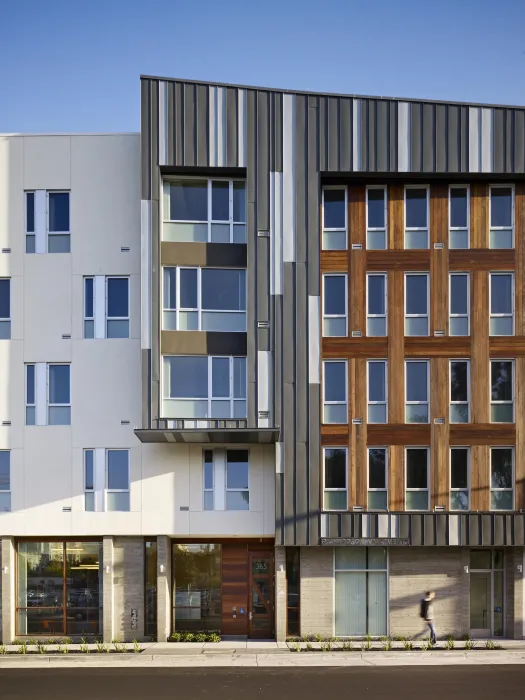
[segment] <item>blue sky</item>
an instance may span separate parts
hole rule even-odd
[[[139,100],[139,74],[147,74],[317,91],[514,104],[525,104],[525,0],[299,0],[0,0],[0,132],[78,132],[137,131],[140,127]]]

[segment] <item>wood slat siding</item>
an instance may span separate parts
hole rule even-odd
[[[492,270],[496,271],[501,270],[513,270],[516,263],[516,252],[513,250],[490,250],[486,249],[482,250],[471,249],[469,250],[450,250],[448,254],[449,260],[449,267],[451,271],[487,270],[488,271]]]
[[[524,277],[525,273],[525,183],[521,182],[515,184],[515,242],[516,246],[515,261],[515,330],[516,336],[521,336],[525,335],[525,281]]]
[[[430,268],[430,250],[389,250],[387,251],[368,251],[366,254],[366,263],[367,271],[391,271],[395,270],[406,271],[428,271]]]
[[[448,376],[449,364],[447,358],[433,358],[430,363],[430,394],[431,398],[430,409],[430,417],[431,421],[430,430],[430,457],[431,461],[430,466],[431,478],[430,482],[431,494],[431,507],[448,504],[449,478],[449,441],[448,437],[449,429],[449,399],[448,382],[443,380]],[[444,419],[444,424],[433,423],[435,418]]]
[[[470,188],[470,246],[472,249],[483,248],[488,249],[488,185],[483,183],[473,183]]]
[[[349,307],[349,335],[354,331],[361,331],[362,335],[366,336],[366,293],[365,289],[366,277],[366,255],[365,186],[350,188],[348,200],[349,212],[348,218],[349,226],[349,265],[350,273],[349,286],[351,303]],[[360,250],[352,249],[353,244],[362,246]]]
[[[222,609],[221,632],[225,635],[248,635],[248,599],[249,595],[248,584],[248,549],[246,545],[223,545],[222,550],[222,580],[221,585]],[[237,617],[233,618],[232,611],[233,607],[237,607]],[[246,614],[240,615],[240,608],[244,608]]]
[[[448,196],[448,187],[444,185],[438,185],[430,187],[430,257],[429,266],[421,269],[430,269],[430,333],[432,337],[436,330],[447,332],[448,328]],[[435,243],[443,244],[444,248],[434,248]]]
[[[516,405],[515,413],[516,417],[516,427],[515,442],[507,444],[515,444],[515,500],[517,509],[525,508],[525,357],[520,357],[516,359],[515,367],[516,389],[515,399]]]
[[[321,251],[320,261],[321,271],[322,273],[337,272],[348,272],[349,257],[347,251]]]

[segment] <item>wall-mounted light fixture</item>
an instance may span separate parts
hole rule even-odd
[[[517,571],[520,573],[524,572],[523,571],[523,566],[522,564],[518,564],[517,567]]]
[[[162,564],[160,564],[159,569],[160,573],[164,573],[164,565]]]
[[[9,569],[7,565],[3,567],[2,566],[2,571],[5,575],[6,574],[9,572]]]
[[[468,566],[464,566],[463,569],[465,574],[468,574],[469,572],[469,568]]]
[[[105,573],[108,574],[110,573],[110,567],[111,566],[107,565],[105,567]]]

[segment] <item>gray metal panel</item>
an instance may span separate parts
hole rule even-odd
[[[494,517],[494,537],[493,542],[494,546],[503,546],[505,543],[505,519],[503,515],[495,514]]]
[[[410,119],[409,123],[410,163],[410,170],[414,172],[420,172],[422,169],[422,160],[421,147],[422,139],[421,110],[422,106],[421,103],[409,103]]]
[[[276,522],[275,541],[276,545],[284,545],[284,533],[283,510],[283,475],[280,473],[275,473],[275,512]]]
[[[414,514],[409,516],[410,520],[410,533],[411,545],[416,546],[421,546],[424,544],[423,539],[423,527],[422,516],[418,514]]]
[[[479,515],[468,515],[468,542],[470,546],[479,546],[481,543],[479,521]]]
[[[340,529],[339,527],[340,523],[340,519],[338,514],[330,513],[328,517],[328,525],[329,537],[333,537],[336,538],[340,537]]]
[[[295,544],[295,456],[295,417],[294,415],[295,407],[294,384],[285,382],[283,386],[283,395],[285,412],[283,425],[281,427],[281,438],[284,442],[284,507],[285,529],[285,544]]]
[[[389,168],[389,147],[390,129],[389,118],[390,114],[388,101],[381,100],[376,102],[376,170],[379,172],[387,172]]]
[[[368,134],[367,132],[368,140],[368,167],[369,171],[374,172],[377,170],[377,154],[376,131],[376,110],[377,104],[375,100],[369,100],[368,105]]]
[[[513,515],[505,515],[506,529],[506,542],[507,546],[511,546],[514,544],[513,537]]]
[[[339,169],[339,102],[338,98],[328,98],[328,145],[327,149],[328,153],[328,164],[327,169],[330,171],[338,171]]]
[[[184,165],[184,100],[183,83],[175,83],[174,91],[175,93],[175,146],[175,159],[174,164],[177,166]]]
[[[399,517],[399,538],[406,538],[410,537],[410,524],[411,516],[408,514],[401,514]]]
[[[506,172],[505,161],[506,150],[505,147],[505,132],[506,126],[505,111],[501,109],[494,109],[494,116],[493,143],[494,154],[493,171],[499,173]]]
[[[247,113],[246,117],[247,139],[247,202],[256,204],[256,196],[257,174],[256,168],[257,162],[256,119],[257,121],[256,104],[256,93],[250,89],[247,93]],[[256,233],[255,229],[252,231],[248,231],[248,246],[252,238]]]
[[[151,177],[150,173],[151,165],[150,159],[151,143],[151,118],[150,93],[151,81],[142,78],[141,83],[141,199],[148,200],[151,198]]]
[[[194,166],[196,162],[195,123],[195,85],[185,83],[184,88],[184,165],[189,166]]]
[[[150,384],[151,388],[151,421],[158,419],[160,411],[160,277],[159,273],[160,267],[160,237],[159,214],[159,200],[153,200],[151,206],[151,334]],[[158,172],[158,167],[154,169]]]
[[[339,111],[339,163],[341,171],[351,171],[352,167],[352,101],[341,97]],[[322,102],[322,98],[318,98],[319,105]],[[322,141],[322,132],[320,136]],[[319,113],[320,115],[320,106]]]
[[[469,531],[468,533],[469,527],[468,516],[464,515],[460,515],[460,546],[467,546],[469,543]]]
[[[306,134],[308,103],[307,97],[303,96],[298,96],[296,101],[295,124],[296,131],[295,146],[295,218],[296,240],[295,258],[296,262],[306,262],[306,160],[307,156],[306,149]]]
[[[295,511],[296,531],[296,545],[307,545],[309,537],[309,528],[308,517],[309,513],[308,500],[308,494],[309,488],[307,470],[308,472],[308,456],[307,443],[300,441],[296,441],[295,468],[296,475],[295,484],[296,509]]]
[[[328,171],[328,159],[327,155],[328,147],[327,126],[328,116],[328,98],[324,97],[319,97],[319,151],[320,171]]]
[[[273,297],[274,308],[275,312],[274,317],[275,340],[274,357],[274,370],[275,378],[274,382],[275,392],[274,417],[275,425],[280,427],[282,424],[282,397],[283,375],[283,324],[282,320],[283,316],[283,298],[281,294]]]
[[[505,151],[506,173],[514,173],[513,150],[512,143],[513,145],[514,125],[514,117],[515,111],[508,109],[504,111],[506,116],[505,139]]]
[[[270,328],[257,328],[257,346],[258,350],[263,350],[268,351],[270,348]]]
[[[284,383],[292,384],[295,380],[294,354],[295,336],[295,311],[294,307],[295,263],[283,263],[283,379]]]
[[[309,384],[309,428],[308,457],[309,471],[308,475],[309,481],[309,495],[310,533],[309,544],[315,544],[318,536],[320,505],[320,486],[321,482],[320,447],[320,384]],[[343,523],[349,522],[346,514],[343,518]]]
[[[346,513],[342,513],[341,520],[341,536],[344,538],[353,538],[353,515],[350,513],[344,512]]]
[[[468,172],[469,168],[469,114],[468,107],[460,107],[460,142],[459,146],[460,152],[460,172]]]
[[[167,165],[175,165],[175,112],[176,114],[175,106],[175,83],[170,81],[167,85],[167,122],[166,126],[167,138]]]
[[[318,296],[320,292],[320,224],[319,220],[321,201],[320,181],[318,171],[317,152],[318,112],[316,108],[310,107],[308,111],[308,143],[307,166],[307,231],[308,289],[308,295]]]
[[[362,536],[362,516],[359,514],[353,514],[352,519],[353,517],[353,537],[357,538]]]
[[[247,253],[247,361],[248,401],[248,427],[255,427],[257,423],[257,407],[258,403],[257,392],[257,291],[255,286],[257,278],[257,246],[255,211],[255,206],[254,202],[248,202],[247,209],[248,238]]]
[[[525,112],[522,110],[515,110],[514,127],[514,172],[521,173],[525,172]]]
[[[150,172],[151,192],[150,199],[158,201],[160,189],[160,177],[158,163],[158,129],[159,123],[158,112],[159,100],[158,95],[159,89],[159,85],[158,81],[154,81],[151,85],[150,100],[150,132],[151,136],[150,147]],[[151,210],[155,210],[154,205]]]
[[[449,544],[447,534],[447,515],[443,514],[437,514],[435,517],[435,534],[436,540],[435,542],[437,546],[444,546]]]
[[[435,164],[437,172],[445,172],[447,169],[447,109],[445,105],[436,105],[435,122],[436,146]]]
[[[226,167],[236,167],[238,164],[238,106],[237,102],[238,96],[238,90],[233,88],[227,88],[226,93]]]
[[[272,130],[274,147],[274,161],[272,170],[278,172],[282,172],[283,168],[283,151],[282,147],[283,137],[282,106],[283,93],[273,94],[274,106]]]
[[[369,537],[376,538],[378,537],[378,515],[373,513],[369,515],[369,521],[370,525],[369,530]]]
[[[197,166],[207,167],[209,163],[209,121],[209,107],[208,103],[209,91],[205,85],[197,85],[196,90],[196,124]]]
[[[443,107],[439,105],[438,110],[438,115],[442,113],[442,109],[446,109],[448,113],[448,139],[447,151],[448,161],[447,165],[450,172],[460,172],[460,151],[461,129],[460,130],[461,115],[460,108],[456,106]],[[440,157],[438,151],[438,159]],[[438,171],[441,169],[438,167]]]
[[[150,392],[151,383],[150,372],[150,363],[151,351],[148,349],[141,349],[141,370],[142,392],[142,419],[141,423],[143,429],[149,429],[151,426],[151,415]]]
[[[366,99],[360,100],[361,106],[361,112],[360,110],[361,119],[359,127],[359,131],[361,135],[360,146],[360,171],[366,171],[369,169],[368,146],[369,137],[368,122],[368,116],[370,100]]]
[[[429,546],[435,545],[435,515],[423,515],[424,541],[424,545]]]
[[[422,107],[422,168],[423,172],[435,172],[435,166],[435,105],[424,103]]]
[[[269,126],[269,93],[260,91],[257,95],[257,226],[258,230],[269,230],[270,226],[269,219],[270,219],[269,180],[270,163],[269,162],[270,141]]]
[[[297,263],[295,271],[296,283],[295,290],[296,294],[295,303],[296,316],[295,323],[295,335],[294,342],[296,366],[295,380],[296,398],[296,442],[307,442],[308,427],[308,368],[307,364],[308,348],[305,338],[305,332],[308,326],[308,307],[306,269],[305,263]],[[300,478],[307,482],[306,474],[304,472]]]
[[[481,514],[481,544],[486,546],[490,546],[493,544],[492,529],[492,520],[493,516],[487,513]]]
[[[516,514],[514,517],[514,540],[513,545],[523,547],[525,544],[525,514]]]
[[[247,354],[247,334],[243,333],[215,332],[206,332],[206,346],[207,354],[212,355],[236,355],[243,356]],[[185,333],[185,331],[180,331],[180,333]]]
[[[388,168],[390,172],[397,171],[398,165],[398,102],[392,101],[389,105],[389,166]]]
[[[257,237],[257,244],[257,322],[264,322],[269,321],[269,277],[270,273],[269,264],[269,250],[270,242],[268,237]],[[258,350],[269,350],[269,347],[263,347],[259,346]]]

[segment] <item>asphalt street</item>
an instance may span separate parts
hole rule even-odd
[[[503,666],[466,666],[371,668],[315,668],[285,669],[263,668],[229,669],[183,668],[176,669],[150,668],[131,669],[79,668],[49,670],[37,669],[0,669],[0,700],[26,700],[31,697],[40,700],[107,700],[116,698],[134,700],[151,700],[155,698],[183,698],[187,700],[288,700],[293,697],[302,700],[318,700],[322,698],[365,698],[371,700],[391,698],[402,700],[451,700],[471,698],[478,700],[491,700],[505,696],[523,697],[525,690],[525,665]]]

